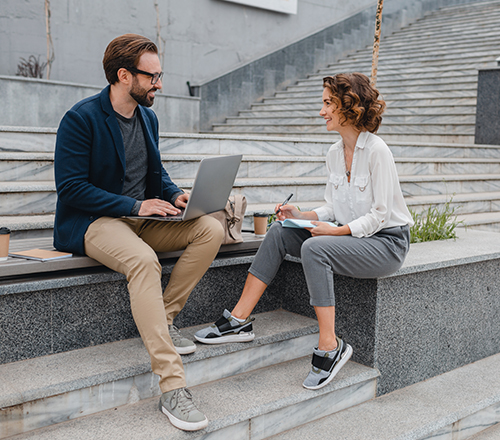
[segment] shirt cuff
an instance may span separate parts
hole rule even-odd
[[[182,191],[174,193],[170,200],[170,203],[174,206],[175,206],[175,202],[180,195],[185,193],[183,192],[185,191]]]
[[[318,221],[331,221],[333,220],[329,211],[330,211],[328,208],[324,207],[320,207],[313,210],[314,213],[315,211],[318,217]]]

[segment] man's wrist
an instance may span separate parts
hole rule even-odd
[[[179,191],[181,192],[174,193],[170,200],[170,203],[174,206],[176,206],[175,203],[177,199],[180,195],[184,194],[184,191]]]
[[[142,205],[142,201],[137,200],[134,204],[131,211],[131,215],[133,216],[137,216],[139,213],[140,209]]]

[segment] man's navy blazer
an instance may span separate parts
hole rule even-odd
[[[84,254],[84,236],[89,225],[101,216],[119,217],[130,215],[136,199],[121,195],[124,183],[126,166],[123,139],[109,96],[109,85],[98,94],[80,101],[65,114],[58,129],[55,152],[55,179],[58,199],[56,209],[54,232],[54,247],[62,251]],[[159,198],[170,202],[173,195],[182,192],[171,180],[162,165],[158,145],[159,139],[157,118],[153,111],[139,105],[137,109],[146,141],[148,156],[148,169],[146,191],[146,199]]]

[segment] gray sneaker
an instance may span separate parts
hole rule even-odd
[[[207,344],[217,344],[231,342],[247,342],[251,341],[255,338],[255,334],[253,332],[252,322],[255,318],[248,317],[244,322],[240,323],[234,318],[228,310],[224,310],[223,315],[221,318],[209,327],[203,329],[196,332],[194,336],[197,341]]]
[[[208,420],[204,414],[197,409],[192,400],[192,393],[186,388],[180,388],[162,394],[159,403],[159,408],[169,419],[174,426],[182,430],[189,431],[194,431],[204,429],[208,424]]]
[[[331,351],[324,351],[317,348],[313,348],[312,368],[303,384],[304,388],[315,390],[323,387],[330,383],[341,368],[348,361],[352,354],[352,347],[344,342],[338,336],[337,339],[338,345],[336,349]]]
[[[178,328],[174,325],[169,325],[169,333],[173,343],[176,350],[179,354],[188,354],[192,353],[196,350],[196,346],[194,342],[182,336]]]

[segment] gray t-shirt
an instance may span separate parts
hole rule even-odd
[[[136,111],[131,119],[126,118],[115,112],[122,136],[125,150],[126,166],[125,179],[122,194],[138,200],[130,213],[137,216],[142,202],[145,198],[146,184],[146,179],[148,171],[148,157],[145,139],[142,126]]]

